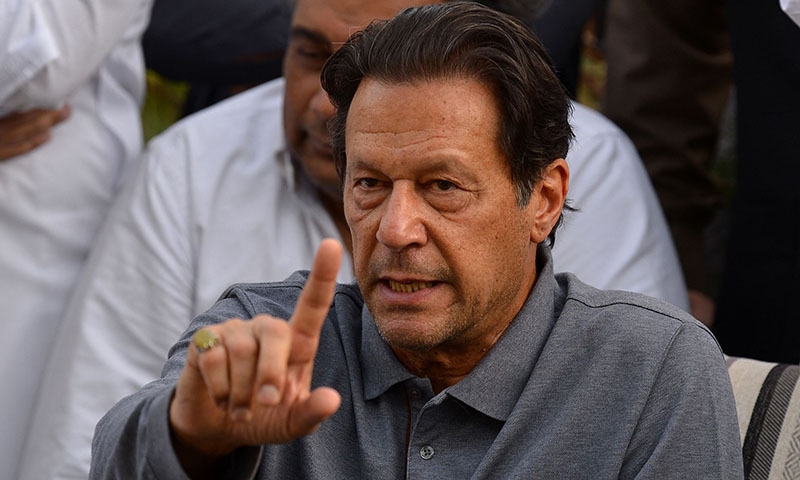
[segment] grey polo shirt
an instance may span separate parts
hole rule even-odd
[[[342,407],[314,433],[287,444],[243,449],[231,458],[231,478],[295,479],[506,478],[580,479],[630,478],[735,479],[743,477],[740,441],[732,391],[722,354],[710,331],[684,312],[668,304],[633,293],[595,290],[569,274],[553,275],[549,250],[540,246],[538,278],[527,302],[501,338],[471,373],[455,385],[435,395],[427,378],[417,378],[405,369],[379,334],[356,285],[340,285],[321,336],[312,384],[336,387],[342,397]],[[195,319],[179,343],[173,349],[161,379],[121,402],[99,423],[93,447],[93,477],[113,476],[152,478],[183,478],[169,441],[167,413],[170,396],[183,365],[190,338],[197,328],[232,317],[249,318],[261,312],[288,318],[302,288],[306,275],[299,272],[283,283],[234,285],[211,310]]]

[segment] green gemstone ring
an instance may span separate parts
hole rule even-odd
[[[200,329],[194,334],[193,341],[199,353],[205,352],[219,343],[219,339],[212,331],[205,329]]]

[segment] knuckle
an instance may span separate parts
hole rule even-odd
[[[280,339],[288,336],[290,332],[290,328],[287,321],[266,315],[262,315],[253,318],[254,326],[254,333],[259,337],[263,337]]]
[[[234,336],[227,340],[225,346],[231,355],[237,357],[245,357],[254,355],[257,351],[257,344],[253,338],[244,336]]]
[[[210,372],[216,369],[224,367],[226,363],[226,359],[222,349],[215,348],[207,351],[200,355],[198,355],[196,360],[198,367],[205,372]]]
[[[243,319],[237,318],[231,318],[224,322],[224,326],[227,328],[241,328],[241,327],[244,323]]]

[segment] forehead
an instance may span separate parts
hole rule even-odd
[[[343,43],[354,33],[361,30],[374,20],[391,18],[405,7],[444,3],[440,1],[401,0],[296,0],[292,21],[292,27],[313,31],[332,43]]]
[[[504,158],[498,142],[499,114],[495,99],[488,87],[473,79],[455,78],[400,84],[392,84],[366,78],[359,86],[348,113],[345,140],[347,144],[348,160],[382,159],[402,169],[412,166],[411,158],[425,163],[432,159],[473,159]]]

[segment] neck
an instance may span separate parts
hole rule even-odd
[[[435,394],[457,383],[469,374],[493,347],[510,324],[510,320],[492,336],[483,342],[471,342],[465,346],[453,346],[441,345],[426,351],[412,350],[392,347],[395,354],[403,365],[412,373],[421,378],[428,378]]]

